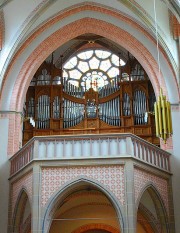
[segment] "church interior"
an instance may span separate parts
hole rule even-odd
[[[5,233],[146,233],[180,233],[180,142],[180,94],[179,90],[180,72],[180,0],[110,0],[93,0],[89,1],[77,0],[1,0],[0,5],[0,154],[0,232]]]

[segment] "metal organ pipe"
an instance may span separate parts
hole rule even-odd
[[[49,114],[50,113],[49,109],[50,111],[49,106],[49,99],[47,98],[45,98],[46,102],[46,115],[45,124],[45,128],[48,128],[49,124]]]
[[[50,97],[47,95],[43,95],[38,98],[37,113],[38,119],[38,123],[37,125],[39,129],[42,129],[49,128],[50,111]]]
[[[73,127],[78,124],[83,120],[84,116],[84,104],[75,103],[75,102],[65,99],[64,102],[64,116],[63,114],[64,119],[63,128],[66,128]]]
[[[134,124],[136,124],[136,111],[137,113],[136,108],[136,101],[135,103],[136,99],[136,92],[135,92],[133,100],[133,108],[134,120]]]
[[[41,128],[41,104],[42,100],[41,99],[41,95],[38,99],[37,111],[38,119],[38,128]]]
[[[57,119],[60,118],[60,101],[58,96],[57,95],[54,99],[53,104],[53,118]]]
[[[43,128],[46,128],[46,124],[47,114],[47,102],[46,104],[47,100],[44,96],[43,100],[44,102],[43,106],[43,110],[45,114],[44,113],[42,121],[43,125]]]
[[[42,108],[42,113],[41,117],[42,115],[41,120],[42,127],[44,130],[44,120],[46,116],[45,113],[46,115],[45,110],[45,103],[44,96],[42,96],[42,106],[41,104]]]
[[[38,128],[41,128],[41,97],[39,97],[38,102],[37,110],[38,116]]]
[[[33,119],[35,115],[34,108],[34,98],[30,98],[28,102],[27,113],[27,117],[33,117]]]
[[[71,109],[70,102],[71,101],[67,100],[67,110],[66,108],[67,114],[67,120],[66,118],[67,122],[67,126],[69,129],[70,125],[70,120],[71,122],[70,115],[71,117],[70,113]],[[70,85],[69,86],[70,88]]]
[[[44,113],[42,116],[42,125],[44,126],[42,126],[44,130],[45,126],[46,114],[46,100],[43,95],[43,107],[42,105],[43,109],[43,113]]]
[[[110,125],[115,126],[121,126],[121,115],[120,96],[117,97],[99,105],[99,115],[100,119]],[[63,107],[63,111],[62,115],[64,119],[63,124],[63,128],[73,127],[81,122],[84,117],[84,105],[71,101],[67,99],[64,99]],[[42,129],[49,128],[50,110],[50,97],[47,95],[43,95],[38,98],[37,111],[37,119],[38,117],[37,128]],[[144,113],[146,112],[147,104],[146,96],[144,92],[140,90],[136,90],[134,93],[133,103],[134,123],[137,125],[144,124]],[[64,91],[70,95],[78,98],[84,95],[83,89],[72,84],[65,79],[63,80],[64,86]],[[118,84],[118,78],[114,78],[114,82],[104,86],[101,90],[99,94],[100,98],[106,97],[119,90],[120,88]],[[130,98],[128,94],[124,93],[123,97],[123,101],[122,112],[124,116],[129,116],[131,113],[131,107]],[[56,119],[60,118],[60,100],[57,95],[52,102],[52,117]],[[28,103],[28,115],[34,115],[34,107],[33,99],[30,99]]]
[[[118,97],[115,98],[110,100],[106,102],[101,104],[99,108],[100,108],[99,112],[101,113],[100,118],[101,120],[110,125],[117,126],[121,125],[120,124],[120,106],[119,108],[120,102],[120,98]]]
[[[120,97],[118,97],[116,98],[117,108],[117,124],[119,127],[121,123],[120,116],[121,116],[120,109]]]
[[[139,90],[138,92],[138,97],[137,101],[138,109],[138,114],[137,118],[138,120],[138,124],[141,124],[141,106],[142,108],[141,104],[142,100],[142,96]]]
[[[142,108],[142,92],[140,91],[138,91],[139,98],[137,99],[139,99],[138,110],[138,124],[142,124],[141,120]]]
[[[79,104],[92,99],[96,99],[97,93],[92,93],[90,91],[85,95],[84,86],[75,86],[66,78],[61,78],[61,85],[56,77],[52,77],[51,82],[52,86],[47,86],[50,81],[49,79],[35,78],[35,86],[31,86],[26,97],[26,113],[28,117],[35,117],[36,121],[36,129],[45,129],[49,128],[51,118],[51,132],[66,134],[67,130],[63,132],[62,128],[66,129],[70,127],[74,127],[80,123],[84,118],[93,118],[96,117],[95,110],[99,113],[99,119],[109,125],[116,126],[122,126],[124,131],[125,132],[136,125],[140,125],[145,124],[144,113],[148,110],[153,111],[153,104],[155,101],[155,95],[152,95],[153,89],[148,80],[144,82],[136,82],[136,80],[140,80],[144,77],[144,73],[140,70],[138,66],[134,66],[134,72],[131,68],[131,73],[126,73],[132,79],[132,83],[126,79],[120,80],[119,76],[115,77],[112,82],[105,80],[104,83],[109,83],[100,88],[98,86],[99,93],[98,100],[93,106],[89,106],[89,115],[85,108],[88,109],[88,105]],[[95,131],[100,133],[105,132],[103,128],[103,124],[99,124],[98,119],[96,120],[97,130]],[[24,132],[25,138],[29,138],[25,135],[32,135],[27,124],[23,124],[25,128]],[[83,123],[85,127],[91,126],[90,119]],[[161,130],[164,126],[159,123],[158,133],[162,134]],[[160,111],[161,103],[160,106],[156,106],[156,112]],[[83,124],[76,127],[77,132],[83,125]],[[34,135],[40,135],[39,131],[34,131]],[[167,122],[170,122],[170,116],[167,114]],[[167,129],[171,128],[170,123],[167,123]],[[170,107],[171,106],[166,106],[166,112]],[[131,120],[134,119],[134,125]],[[118,128],[117,131],[113,129],[114,132],[118,132]],[[49,93],[50,97],[45,93]],[[38,96],[40,92],[42,96]],[[110,130],[114,127],[109,127]],[[100,102],[98,106],[95,105]],[[145,92],[142,91],[146,88]],[[42,86],[46,84],[46,87]],[[80,100],[81,97],[84,100]],[[149,123],[153,123],[150,120]],[[148,127],[152,127],[150,124]],[[68,131],[71,132],[76,132],[74,131]]]
[[[144,102],[143,109],[143,124],[147,123],[145,121],[145,112],[147,112],[147,99],[145,93],[144,94],[144,99],[143,104]]]
[[[146,96],[144,92],[140,90],[136,90],[134,94],[133,106],[134,118],[134,123],[137,125],[145,124],[144,117],[144,113],[145,113],[147,108],[146,103]]]
[[[63,112],[63,120],[64,118],[63,123],[63,128],[66,128],[66,100],[64,98],[63,107],[64,105]]]

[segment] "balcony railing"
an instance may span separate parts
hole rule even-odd
[[[154,145],[145,141],[142,139],[132,134],[105,134],[94,135],[82,135],[60,136],[52,136],[34,137],[10,159],[11,165],[11,175],[13,175],[32,161],[35,160],[52,160],[75,159],[108,158],[119,158],[132,157],[143,162],[165,171],[170,172],[170,154]]]

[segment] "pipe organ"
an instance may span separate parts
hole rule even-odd
[[[149,115],[148,120],[145,119],[145,113],[153,110],[154,102],[156,101],[154,92],[151,83],[146,74],[138,62],[135,66],[129,68],[121,71],[121,78],[117,77],[113,80],[99,89],[97,87],[94,91],[92,87],[87,90],[84,86],[80,87],[75,86],[66,79],[61,77],[61,70],[56,68],[54,65],[44,62],[36,73],[31,82],[27,92],[24,111],[25,117],[32,117],[35,121],[35,127],[32,127],[28,121],[24,122],[23,133],[23,143],[25,144],[28,140],[34,136],[53,135],[81,134],[96,133],[98,134],[111,132],[112,133],[133,133],[157,145],[159,144],[159,140],[155,134],[154,115]]]

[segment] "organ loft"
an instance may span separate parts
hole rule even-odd
[[[62,0],[0,0],[0,191],[0,233],[180,233],[180,130],[180,66],[180,8],[177,0],[155,0],[151,1],[129,0],[95,0],[91,1],[75,0],[68,1]]]
[[[65,61],[62,55],[59,66],[53,62],[53,57],[49,60],[44,61],[35,74],[28,89],[24,106],[24,119],[29,119],[30,121],[24,120],[23,133],[23,145],[35,136],[52,135],[87,134],[123,133],[132,133],[156,145],[159,145],[159,140],[155,134],[155,125],[153,112],[154,110],[155,94],[147,73],[136,59],[129,52],[125,59],[122,54],[114,53],[106,49],[89,49],[78,52]]]

